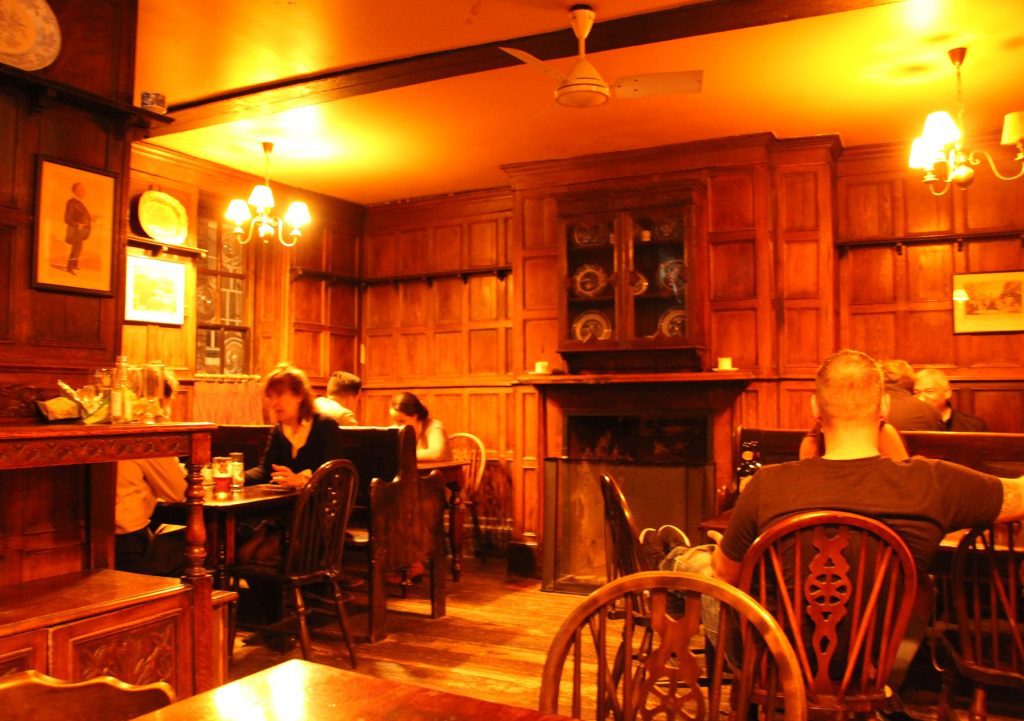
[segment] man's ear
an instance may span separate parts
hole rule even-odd
[[[884,393],[881,398],[880,409],[881,418],[888,421],[891,405],[891,399],[889,393]]]
[[[820,412],[817,401],[816,395],[812,394],[810,398],[810,404],[812,416],[815,420],[820,422]]]

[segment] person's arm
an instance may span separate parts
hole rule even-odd
[[[896,461],[900,461],[909,458],[909,454],[897,429],[891,424],[886,422],[879,428],[878,445],[879,451],[881,455]]]
[[[449,456],[447,435],[442,425],[436,422],[431,422],[427,429],[425,434],[427,445],[425,448],[417,448],[417,460],[431,461],[440,460],[447,460]]]
[[[288,444],[279,427],[274,425],[268,437],[259,465],[245,470],[245,485],[251,485],[268,483],[271,479],[273,463],[278,460],[278,453],[277,444],[281,442]]]
[[[736,586],[738,581],[742,564],[728,558],[722,550],[720,546],[716,546],[712,556],[712,570],[715,577]]]
[[[1003,493],[1002,504],[995,522],[1003,522],[1024,519],[1024,475],[1017,478],[1000,478]]]

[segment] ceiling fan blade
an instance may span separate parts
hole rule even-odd
[[[616,80],[614,87],[616,97],[625,98],[675,94],[697,93],[701,91],[703,70],[644,74],[621,77]]]
[[[499,47],[499,49],[509,54],[524,63],[538,70],[560,82],[567,80],[565,75],[556,70],[546,63],[540,60],[531,54],[524,51],[508,47]]]

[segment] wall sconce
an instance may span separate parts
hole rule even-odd
[[[1024,176],[1024,110],[1005,114],[1001,140],[1002,145],[1017,146],[1016,161],[1021,162],[1021,168],[1013,175],[1005,176],[999,172],[992,157],[984,150],[976,149],[967,154],[963,147],[964,110],[962,97],[961,68],[967,49],[962,47],[952,49],[948,53],[956,71],[958,113],[956,122],[947,111],[933,112],[927,116],[922,134],[912,142],[909,164],[910,168],[924,170],[923,180],[935,196],[944,195],[952,184],[964,189],[974,180],[974,167],[979,164],[984,157],[995,176],[1002,180],[1013,180]]]
[[[265,156],[264,184],[254,186],[247,202],[240,199],[231,200],[225,214],[226,218],[234,223],[233,234],[241,244],[246,244],[255,236],[267,242],[274,236],[285,247],[294,246],[302,234],[301,227],[309,223],[311,218],[308,206],[303,202],[292,202],[283,220],[272,213],[275,203],[269,184],[270,158],[273,148],[273,143],[264,141],[262,145]],[[292,228],[285,236],[284,228],[285,224]],[[250,205],[256,211],[254,216],[250,209]]]

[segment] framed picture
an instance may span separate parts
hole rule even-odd
[[[125,320],[139,322],[182,326],[184,320],[186,264],[144,256],[128,255],[126,263],[126,287]]]
[[[1022,287],[1024,283],[1024,270],[1004,272],[959,274],[953,276],[954,333],[975,333],[1016,332],[1024,331],[1024,309],[1022,305]]]
[[[116,174],[40,156],[37,169],[36,218],[33,254],[32,287],[98,295],[113,295],[114,233],[116,186]]]

